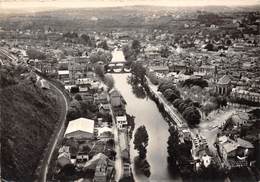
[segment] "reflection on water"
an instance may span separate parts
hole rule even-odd
[[[134,174],[136,181],[181,181],[180,177],[178,176],[177,172],[171,171],[168,170],[167,157],[167,142],[169,134],[168,129],[169,128],[167,123],[161,115],[155,103],[151,100],[145,96],[145,92],[137,86],[132,87],[128,82],[128,77],[131,74],[113,74],[115,82],[115,86],[121,93],[127,103],[126,108],[128,114],[135,116],[135,129],[142,125],[145,125],[149,136],[149,143],[147,149],[147,160],[151,166],[151,175],[148,180],[144,175],[138,174]],[[133,163],[134,157],[138,155],[136,150],[134,150],[133,143],[133,138],[130,145],[131,147],[131,157]]]

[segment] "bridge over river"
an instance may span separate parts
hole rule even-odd
[[[110,73],[130,73],[131,69],[131,63],[130,63],[126,61],[123,53],[122,50],[118,49],[116,49],[112,52],[113,56],[111,62],[106,65],[105,68],[105,72]]]

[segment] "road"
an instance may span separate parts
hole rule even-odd
[[[148,86],[150,89],[156,96],[159,100],[164,106],[165,110],[169,113],[171,117],[176,123],[178,127],[183,127],[185,125],[186,127],[186,122],[185,124],[183,117],[179,115],[174,107],[169,104],[169,102],[163,97],[162,97],[161,93],[157,91],[157,87],[152,84],[149,79],[149,78],[146,77],[148,84]]]
[[[41,167],[39,171],[39,181],[44,182],[46,182],[47,178],[47,175],[49,167],[50,162],[53,155],[53,153],[59,140],[60,139],[64,136],[63,135],[65,127],[66,117],[68,109],[68,103],[66,98],[62,91],[53,84],[50,82],[49,81],[50,86],[56,91],[59,96],[59,100],[61,104],[60,113],[61,111],[58,123],[57,130],[58,130],[56,134],[54,134],[55,136],[53,141],[50,141],[42,162]],[[55,130],[54,132],[56,132]]]

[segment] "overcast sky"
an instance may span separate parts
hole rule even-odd
[[[175,6],[198,6],[215,5],[236,6],[240,6],[260,4],[260,0],[0,0],[0,8],[7,9],[29,9],[33,8],[37,9],[42,8],[46,9],[51,8],[73,8],[96,7],[112,7],[117,6],[138,5],[142,5]]]

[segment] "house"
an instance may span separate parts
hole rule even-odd
[[[80,93],[81,96],[83,101],[90,102],[92,103],[94,101],[94,97],[93,94],[92,94],[88,92],[83,92],[85,93]]]
[[[70,70],[58,70],[58,79],[62,81],[64,84],[65,82],[65,84],[70,82],[69,71]]]
[[[39,79],[38,82],[39,87],[43,89],[50,89],[50,86],[48,82],[44,79]]]
[[[215,88],[215,92],[220,95],[228,95],[230,93],[231,89],[232,89],[230,83],[231,85],[231,79],[229,75],[226,75],[222,76],[216,84]]]
[[[102,102],[99,106],[99,112],[103,114],[109,113],[110,111],[110,105],[108,104],[102,104]]]
[[[68,126],[65,132],[65,138],[73,138],[77,140],[81,140],[92,139],[94,136],[94,120],[89,119],[85,118],[80,118],[73,120],[69,122]]]
[[[112,131],[102,131],[104,132],[100,132],[98,137],[97,138],[104,141],[106,140],[106,141],[114,138],[114,133],[113,135]]]
[[[219,153],[223,161],[225,166],[229,169],[239,167],[247,167],[248,165],[247,157],[251,154],[250,153],[254,148],[254,146],[249,142],[243,139],[239,138],[238,138],[234,140],[231,139],[226,136],[222,136],[218,138]]]
[[[169,72],[169,67],[167,66],[150,66],[149,69],[150,73],[152,71],[157,73],[168,74]]]
[[[117,126],[119,129],[124,129],[127,125],[127,119],[126,115],[122,115],[124,116],[116,116],[116,120]]]
[[[59,150],[59,154],[64,153],[64,152],[69,153],[70,151],[70,147],[68,146],[62,146]]]
[[[79,88],[79,91],[82,92],[86,92],[94,85],[99,83],[95,81],[97,80],[94,80],[90,78],[78,78],[78,80],[77,78],[75,82],[76,86],[80,87]]]
[[[123,176],[126,177],[130,177],[132,173],[131,170],[131,164],[127,162],[124,162],[123,165]]]
[[[107,176],[107,167],[108,165],[106,160],[99,160],[97,165],[96,168],[94,178],[94,180],[92,181],[97,182],[106,182],[108,181]]]
[[[238,113],[234,113],[231,117],[232,122],[237,126],[242,126],[248,124],[249,120],[249,115],[247,113],[239,112]]]
[[[112,107],[118,107],[124,105],[122,96],[121,95],[118,90],[114,89],[113,89],[109,92],[110,98],[110,102]]]
[[[196,136],[192,138],[192,147],[191,151],[193,159],[199,159],[204,155],[205,155],[208,148],[207,142],[205,138],[202,136],[198,134]]]
[[[169,71],[172,72],[179,72],[177,73],[184,71],[188,70],[187,69],[187,67],[185,63],[181,62],[179,63],[175,63],[170,66],[169,67]]]
[[[70,153],[66,152],[61,152],[63,153],[60,153],[57,159],[57,162],[60,167],[63,167],[69,164],[71,164],[71,158]]]
[[[100,93],[102,94],[95,94],[94,97],[94,102],[97,104],[101,104],[99,103],[106,104],[108,103],[108,95],[104,92]]]
[[[102,171],[104,168],[105,167],[107,166],[107,175],[109,171],[108,170],[109,168],[113,168],[114,164],[114,162],[109,159],[106,155],[102,153],[99,153],[95,155],[91,159],[84,164],[83,171],[86,171],[90,169],[90,170],[94,170],[98,169]],[[97,177],[101,175],[99,174],[97,174]],[[99,165],[102,164],[103,166]],[[105,163],[106,165],[106,166],[104,165]],[[101,178],[104,179],[104,178],[105,177]],[[102,174],[101,176],[103,176]],[[101,161],[103,162],[100,162]]]
[[[231,97],[235,99],[244,99],[244,100],[256,103],[260,103],[260,94],[255,92],[248,91],[243,89],[240,89],[236,87],[237,88],[233,88],[230,94]]]
[[[74,83],[76,79],[85,77],[86,75],[89,70],[88,71],[89,58],[87,57],[74,57],[69,60],[68,68],[69,72],[69,77],[72,83]]]
[[[77,162],[80,162],[78,161],[83,162],[90,160],[89,159],[89,157],[87,153],[85,152],[79,152],[76,157]]]
[[[124,162],[130,162],[129,146],[129,144],[128,137],[126,132],[119,132],[119,140],[120,144],[121,156]]]

